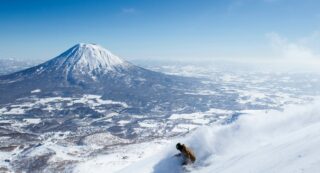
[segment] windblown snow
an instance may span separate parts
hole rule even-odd
[[[186,144],[192,148],[197,156],[197,160],[195,164],[187,168],[188,171],[196,173],[210,173],[214,172],[225,173],[245,172],[258,173],[314,173],[320,171],[320,152],[319,148],[320,142],[320,101],[316,101],[308,105],[290,105],[285,107],[283,111],[277,111],[273,110],[268,112],[257,111],[243,115],[236,121],[227,125],[204,126],[185,137],[164,140],[160,141],[125,147],[120,150],[127,151],[123,154],[132,157],[129,160],[117,159],[111,155],[100,157],[80,165],[76,171],[87,170],[91,172],[102,172],[106,170],[112,170],[112,172],[125,173],[139,172],[140,173],[181,173],[186,171],[179,164],[179,160],[172,156],[177,153],[174,146],[178,141]],[[135,158],[134,153],[144,153]],[[113,154],[119,156],[121,152]],[[114,159],[114,163],[109,161]]]

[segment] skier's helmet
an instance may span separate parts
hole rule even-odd
[[[183,149],[182,148],[182,145],[179,143],[176,144],[176,149],[179,150]]]

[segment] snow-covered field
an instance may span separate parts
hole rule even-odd
[[[127,103],[122,102],[118,102],[110,100],[105,100],[101,99],[101,96],[97,95],[93,95],[87,94],[89,95],[84,95],[80,97],[70,98],[72,97],[58,97],[36,98],[31,98],[28,100],[19,104],[12,104],[5,107],[0,107],[0,114],[5,115],[21,115],[35,107],[40,107],[44,110],[46,110],[49,112],[53,110],[63,110],[63,103],[70,107],[74,105],[75,104],[84,104],[98,112],[102,112],[102,113],[106,112],[106,110],[101,108],[101,106],[106,105],[119,105],[124,107],[128,107]]]
[[[186,136],[177,138],[154,141],[148,143],[136,144],[121,148],[110,155],[98,157],[79,165],[74,172],[109,172],[130,173],[134,172],[145,173],[173,173],[186,172],[186,168],[181,167],[177,158],[172,156],[177,153],[175,146],[176,142],[183,142],[192,148],[196,154],[197,160],[195,164],[187,168],[188,171],[200,173],[209,173],[213,172],[226,173],[242,172],[263,173],[299,173],[297,172],[315,173],[320,170],[320,152],[319,148],[320,142],[320,102],[319,100],[307,105],[289,105],[285,107],[284,111],[275,111],[263,112],[261,111],[251,112],[242,116],[236,121],[227,125],[203,126]]]

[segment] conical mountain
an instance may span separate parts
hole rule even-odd
[[[125,101],[137,105],[142,106],[152,99],[168,100],[172,99],[176,96],[181,95],[179,88],[191,87],[194,84],[192,79],[181,77],[168,75],[138,67],[113,54],[105,48],[95,44],[87,44],[81,43],[72,47],[58,56],[40,65],[5,76],[0,76],[0,91],[2,95],[0,99],[0,103],[8,103],[20,98],[31,97],[33,90],[40,89],[42,92],[36,93],[37,97],[52,96],[71,96],[85,94],[97,94],[109,99]]]
[[[47,70],[61,70],[67,72],[71,72],[87,74],[100,73],[107,73],[111,71],[115,72],[118,69],[123,69],[128,68],[133,65],[120,58],[101,46],[94,44],[89,44],[79,43],[66,51],[57,57],[45,63]]]

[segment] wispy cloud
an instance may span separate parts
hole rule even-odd
[[[281,1],[279,0],[263,0],[264,2],[271,3]]]
[[[134,8],[132,7],[127,8],[129,7],[125,8],[122,8],[121,12],[127,14],[134,14],[138,11]]]
[[[276,57],[271,60],[278,65],[280,65],[285,68],[293,68],[305,71],[315,71],[319,72],[320,60],[319,48],[320,46],[319,42],[320,34],[319,32],[315,32],[308,36],[302,37],[295,40],[291,40],[275,32],[270,33],[266,34],[272,49],[273,56]]]
[[[308,38],[306,37],[302,38],[297,41],[289,41],[287,38],[283,37],[277,33],[273,32],[267,34],[267,38],[268,38],[273,49],[279,56],[284,58],[299,59],[304,58],[302,59],[311,58],[316,58],[318,55],[311,49],[313,48],[308,47],[309,39],[313,39],[312,38]]]
[[[237,9],[242,7],[245,3],[245,1],[241,0],[235,0],[237,1],[232,1],[227,8],[228,13],[229,12],[232,12]]]
[[[244,7],[248,6],[252,6],[253,1],[254,2],[256,3],[271,4],[281,1],[284,1],[282,0],[234,0],[230,1],[230,2],[227,7],[227,12],[231,13],[232,12],[236,11]]]

